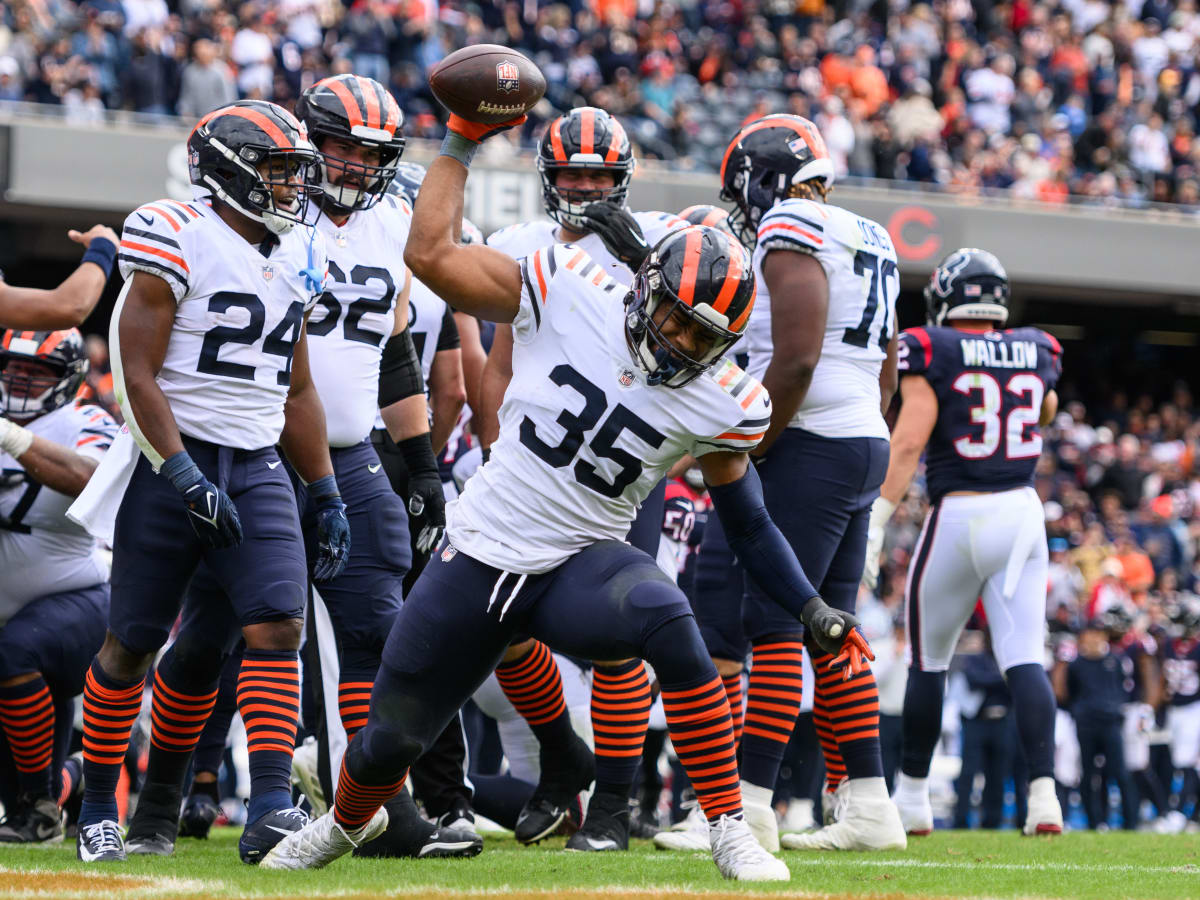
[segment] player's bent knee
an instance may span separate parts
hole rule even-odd
[[[148,669],[155,655],[154,651],[144,653],[127,647],[111,632],[107,632],[104,643],[96,656],[104,673],[117,681],[132,681],[143,676]]]
[[[303,628],[303,618],[286,618],[276,620],[256,623],[244,626],[243,633],[248,648],[260,650],[295,650],[299,649]]]
[[[739,660],[734,660],[721,658],[713,656],[712,660],[716,668],[719,675],[723,678],[741,674],[744,669],[744,663]]]
[[[671,620],[662,625],[648,637],[643,646],[642,656],[654,669],[661,683],[667,685],[692,681],[707,672],[715,672],[713,662],[703,642],[693,617],[689,614]]]

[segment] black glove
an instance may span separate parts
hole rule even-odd
[[[644,236],[641,228],[629,210],[612,201],[599,201],[589,205],[584,211],[583,220],[590,230],[598,235],[609,251],[633,272],[638,271],[651,249]]]
[[[242,542],[243,533],[237,508],[227,494],[212,483],[204,476],[186,451],[181,451],[163,462],[161,470],[183,497],[189,516],[189,522],[196,535],[207,548],[217,549],[236,547]]]
[[[835,668],[844,668],[844,678],[849,678],[867,669],[867,664],[864,660],[873,660],[874,656],[860,628],[856,616],[830,607],[819,597],[813,597],[802,610],[801,619],[814,641],[822,651],[836,656],[830,665]]]
[[[329,475],[308,484],[309,495],[317,507],[317,552],[312,574],[313,582],[320,583],[331,581],[342,572],[348,559],[351,541],[350,526],[345,512],[346,508],[341,498],[334,475]]]
[[[416,549],[423,554],[429,554],[440,542],[446,524],[445,507],[445,497],[429,434],[425,433],[398,442],[397,447],[403,456],[408,472],[408,511],[420,527],[416,541]]]

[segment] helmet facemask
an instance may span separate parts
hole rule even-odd
[[[209,144],[229,162],[230,168],[217,172],[217,176],[203,175],[202,182],[214,191],[216,197],[277,235],[284,235],[304,220],[308,202],[321,189],[313,186],[317,180],[316,169],[319,159],[316,149],[307,141],[301,141],[295,149],[270,148],[246,145],[237,154],[214,136],[209,138]],[[296,198],[290,206],[282,206],[276,201],[275,188],[296,189]],[[260,170],[265,166],[266,175]]]
[[[81,357],[70,365],[36,356],[36,347],[31,340],[29,352],[23,352],[11,345],[23,339],[13,337],[8,350],[0,350],[0,409],[6,417],[16,420],[26,421],[56,410],[72,400],[77,393],[88,368],[87,359]],[[27,371],[16,372],[18,366]]]
[[[611,201],[621,206],[626,204],[633,168],[632,163],[626,166],[608,166],[597,157],[595,161],[557,165],[549,164],[539,157],[538,167],[543,183],[543,199],[548,216],[559,224],[578,232],[585,232],[589,229],[583,214],[590,204],[602,201]],[[590,170],[610,172],[614,177],[614,185],[610,188],[569,189],[559,187],[557,181],[561,172],[569,170]]]
[[[626,337],[631,352],[647,375],[647,384],[676,388],[685,386],[709,368],[737,341],[742,333],[730,330],[728,318],[706,303],[691,306],[679,298],[668,286],[656,254],[652,253],[635,277],[634,287],[626,296]],[[692,325],[704,340],[699,350],[690,352],[681,348],[663,333],[663,326],[673,317],[679,325]]]
[[[379,202],[393,181],[404,146],[403,138],[390,144],[364,141],[358,142],[363,148],[377,150],[380,154],[380,165],[373,165],[347,160],[326,151],[320,151],[316,171],[323,203],[347,212],[369,209]],[[362,187],[350,187],[345,184],[346,176],[354,176],[360,183]],[[344,136],[333,134],[317,134],[317,140],[321,137],[339,140],[350,140]],[[330,178],[331,174],[340,174],[339,182],[335,185]]]

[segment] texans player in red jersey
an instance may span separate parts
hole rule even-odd
[[[941,261],[925,291],[930,327],[905,330],[899,348],[901,411],[893,432],[889,467],[880,495],[872,507],[865,581],[874,587],[885,524],[906,494],[924,451],[931,508],[913,555],[905,596],[910,665],[903,715],[903,762],[894,797],[907,833],[926,834],[934,827],[928,789],[929,765],[940,731],[946,673],[960,632],[981,596],[992,631],[993,652],[1016,702],[1017,727],[1031,776],[1025,834],[1062,832],[1062,816],[1053,781],[1055,700],[1043,664],[1048,554],[1040,500],[1030,484],[1043,445],[1039,427],[1051,421],[1059,405],[1054,388],[1061,371],[1061,347],[1052,336],[1035,328],[1004,329],[1008,316],[1009,280],[996,256],[979,249],[959,249]]]

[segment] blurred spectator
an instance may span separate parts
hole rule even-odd
[[[197,119],[212,110],[232,102],[238,98],[233,78],[226,63],[217,58],[217,46],[207,39],[199,39],[192,45],[192,60],[183,69],[177,109],[180,116],[190,119]]]
[[[1017,745],[1010,721],[1012,698],[991,651],[987,630],[983,632],[984,646],[981,650],[961,657],[960,666],[952,677],[951,693],[958,699],[962,731],[962,765],[956,788],[954,828],[970,828],[968,814],[972,804],[973,787],[977,776],[982,775],[984,781],[980,805],[980,828],[997,830],[1003,823],[1005,783],[1012,771],[1014,753]]]

